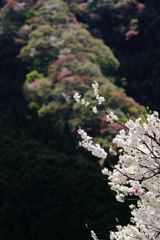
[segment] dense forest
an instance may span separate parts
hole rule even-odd
[[[134,119],[143,114],[146,106],[159,111],[159,95],[160,85],[158,60],[160,55],[159,44],[159,19],[160,3],[155,0],[138,1],[132,0],[63,1],[55,0],[38,1],[34,0],[18,1],[8,0],[1,2],[0,23],[0,124],[1,141],[0,148],[0,163],[1,167],[0,176],[0,236],[2,240],[59,239],[63,240],[72,239],[86,240],[91,239],[90,232],[85,226],[87,223],[90,229],[94,229],[100,239],[109,240],[109,230],[115,230],[117,218],[121,225],[126,224],[129,218],[129,210],[126,204],[117,203],[113,194],[107,186],[107,182],[101,174],[101,170],[104,165],[85,151],[78,147],[78,139],[76,132],[79,125],[85,128],[103,147],[108,148],[112,139],[120,128],[116,123],[106,124],[103,112],[97,118],[89,108],[80,105],[73,100],[73,94],[78,91],[82,94],[85,100],[95,104],[94,96],[91,87],[93,80],[99,81],[101,93],[106,99],[105,108],[112,110],[119,116],[122,126],[126,119],[128,113]],[[111,161],[117,161],[114,157]]]
[[[110,9],[102,1],[98,1],[96,9],[93,2],[92,11],[96,17],[94,21],[92,21],[92,16],[87,15],[81,16],[82,20],[92,28],[93,33],[98,33],[105,43],[111,47],[115,55],[120,62],[120,65],[116,80],[116,84],[125,88],[127,94],[131,96],[140,103],[146,106],[150,106],[152,109],[160,111],[159,102],[159,81],[160,83],[159,74],[159,62],[160,58],[159,39],[160,35],[159,28],[159,20],[160,4],[158,0],[144,0],[135,4],[135,1],[118,1],[121,6],[118,10],[115,6]],[[127,2],[131,2],[131,4],[127,6]],[[115,1],[106,1],[110,3]]]

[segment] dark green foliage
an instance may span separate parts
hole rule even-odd
[[[142,13],[139,17],[139,29],[140,33],[135,37],[131,39],[124,43],[122,47],[123,51],[121,50],[116,52],[119,59],[121,59],[121,66],[119,70],[119,77],[125,76],[127,80],[126,90],[129,94],[133,96],[136,100],[145,105],[149,105],[152,109],[160,111],[159,102],[160,81],[159,72],[160,49],[159,45],[160,35],[159,27],[160,21],[158,8],[156,9],[154,8],[155,2],[154,0],[152,6],[150,9],[146,2],[146,7]],[[128,69],[128,71],[125,70]]]
[[[110,59],[110,63],[107,58],[103,58],[97,57],[92,61],[95,63],[98,65],[99,65],[103,75],[106,76],[114,76],[116,71],[117,69],[118,71],[118,67],[116,70],[114,62],[112,63]]]
[[[36,16],[37,12],[37,10],[36,10],[32,7],[29,7],[25,8],[25,9],[22,14],[23,18],[24,16],[25,22],[26,23],[28,23],[28,19],[30,19],[35,16]]]
[[[117,204],[113,194],[111,194],[106,182],[100,172],[100,168],[96,160],[84,151],[81,153],[74,148],[75,143],[71,136],[68,126],[60,118],[58,122],[49,121],[48,116],[40,119],[34,111],[27,108],[27,104],[22,93],[22,86],[27,72],[27,68],[16,56],[19,50],[10,36],[2,35],[0,42],[0,59],[2,63],[0,67],[0,170],[0,239],[5,240],[51,240],[55,239],[66,240],[76,240],[74,239],[86,240],[90,240],[90,233],[85,226],[86,223],[97,232],[97,235],[105,240],[109,239],[109,230],[114,230],[116,223],[115,217],[119,217],[121,225],[126,224],[128,214],[124,207],[124,204]],[[2,47],[7,43],[6,48]]]

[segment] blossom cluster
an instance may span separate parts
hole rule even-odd
[[[110,111],[108,115],[106,117],[106,121],[109,122],[113,123],[113,122],[118,120],[118,118],[114,113]]]
[[[74,96],[75,101],[82,104],[83,105],[88,106],[89,104],[89,102],[85,102],[85,101],[83,98],[81,101],[80,97],[81,99],[81,95],[78,94],[80,93],[75,93]]]
[[[94,89],[94,96],[95,94],[97,101],[98,99],[98,104],[103,104],[101,103],[105,101],[104,97],[100,96],[98,90],[99,84],[95,81],[96,82],[92,84],[92,88]]]
[[[93,144],[92,137],[88,136],[86,132],[84,130],[80,129],[78,129],[78,134],[80,134],[82,139],[83,140],[79,142],[79,145],[82,146],[87,149],[87,150],[92,152],[92,155],[96,156],[100,158],[106,158],[107,154],[104,150],[104,149],[101,148],[99,144]]]
[[[96,81],[92,84],[92,88],[94,89],[94,95],[95,95],[99,105],[103,105],[102,104],[105,100],[105,98],[99,95],[99,91],[98,89],[99,85]],[[81,103],[81,104],[87,106],[91,104],[89,102],[85,102],[85,100],[83,99],[81,99],[81,95],[79,93],[75,93],[73,97],[74,98],[76,102]],[[107,123],[108,122],[114,123],[113,122],[118,120],[118,118],[114,113],[110,111],[111,112],[107,112],[106,119]],[[96,106],[94,106],[93,105],[92,110],[94,113],[98,113],[98,110]]]
[[[132,209],[132,216],[133,214],[132,224],[124,228],[118,227],[118,232],[111,234],[111,239],[131,239],[135,238],[140,239],[160,239],[160,185],[159,187],[160,179],[160,120],[156,111],[152,115],[147,115],[145,120],[138,118],[134,123],[131,119],[125,124],[128,129],[127,131],[121,130],[113,141],[119,148],[123,149],[123,151],[119,157],[119,162],[114,168],[114,172],[105,171],[104,169],[103,173],[108,175],[109,177],[111,189],[117,192],[117,196],[116,197],[118,201],[124,201],[127,197],[133,195],[137,196],[137,208]]]
[[[109,171],[106,167],[102,171],[102,173],[108,176],[109,185],[112,190],[116,192],[116,197],[117,201],[123,202],[132,196],[137,201],[136,205],[130,205],[132,217],[131,219],[131,223],[124,227],[120,226],[117,226],[118,232],[111,232],[110,239],[113,240],[123,240],[121,239],[129,240],[138,239],[142,240],[151,239],[151,240],[160,239],[160,120],[156,111],[151,114],[146,114],[144,119],[138,118],[135,122],[130,119],[125,123],[126,130],[122,129],[119,133],[113,140],[114,145],[118,147],[114,149],[110,147],[110,152],[119,155],[119,162],[114,167],[110,161],[107,162],[113,167],[113,171]],[[80,129],[78,131],[82,138],[80,145],[91,151],[93,155],[100,157],[106,158],[107,154],[104,149],[101,148],[99,144],[94,144],[91,137],[88,137],[84,130]],[[106,117],[108,121],[117,121],[118,117],[110,112]],[[92,85],[95,95],[98,96],[98,84]],[[95,239],[95,235],[93,233],[91,238]]]
[[[92,229],[91,232],[91,236],[94,240],[98,240],[98,239],[94,231]]]
[[[14,10],[18,12],[18,11],[22,11],[24,8],[26,4],[25,2],[21,2],[20,4],[18,1],[14,7]]]

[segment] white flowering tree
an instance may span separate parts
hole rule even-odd
[[[114,166],[107,158],[107,152],[101,148],[99,144],[95,144],[90,136],[82,129],[78,129],[78,134],[80,134],[82,140],[78,144],[85,148],[94,155],[100,158],[105,158],[114,171],[110,171],[106,168],[102,169],[102,173],[108,176],[109,184],[112,190],[116,192],[116,197],[117,201],[123,202],[129,198],[137,200],[136,205],[130,205],[132,217],[130,223],[124,227],[119,225],[116,232],[111,232],[110,237],[111,240],[132,240],[136,239],[141,240],[151,240],[160,239],[160,120],[157,112],[150,112],[144,115],[144,119],[138,118],[135,122],[130,119],[125,123],[125,129],[120,130],[118,135],[113,140],[114,147],[109,148],[109,153],[115,154],[119,154],[119,162]],[[98,83],[96,82],[92,85],[98,104],[102,106],[106,114],[106,122],[118,122],[118,117],[111,112],[107,112],[103,104],[105,100],[104,97],[100,96],[98,89]],[[85,102],[77,92],[74,97],[77,102],[86,106],[90,106],[90,102]],[[97,106],[92,106],[92,111],[97,114],[99,111]],[[91,231],[91,235],[94,240],[98,239],[94,231]]]

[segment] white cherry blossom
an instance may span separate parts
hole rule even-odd
[[[130,119],[125,123],[126,130],[122,129],[113,140],[114,147],[117,144],[118,150],[112,147],[108,150],[112,154],[119,154],[119,162],[114,167],[111,162],[106,159],[111,167],[114,169],[110,171],[106,168],[102,169],[102,173],[108,176],[109,184],[111,190],[115,191],[117,201],[123,202],[133,196],[137,203],[136,205],[131,204],[130,207],[132,216],[130,224],[124,227],[119,225],[116,232],[111,232],[110,237],[111,240],[131,240],[135,239],[142,240],[160,240],[160,120],[156,111],[151,114],[146,114],[144,119],[139,118],[134,121]],[[82,140],[79,145],[83,147],[99,158],[106,158],[107,154],[105,150],[101,148],[99,144],[94,144],[92,137],[89,137],[85,131],[79,128],[78,132],[81,136]],[[99,85],[96,81],[92,86],[97,100],[98,100],[98,104],[102,104],[104,98],[99,95],[98,89]],[[112,112],[104,111],[107,113],[106,118],[107,122],[112,122],[116,121],[118,124],[118,117]],[[76,101],[86,105],[85,101],[79,99],[81,96],[77,93],[74,97]],[[92,230],[91,235],[94,240],[99,240]],[[92,111],[96,113],[98,112],[96,107],[92,107]]]

